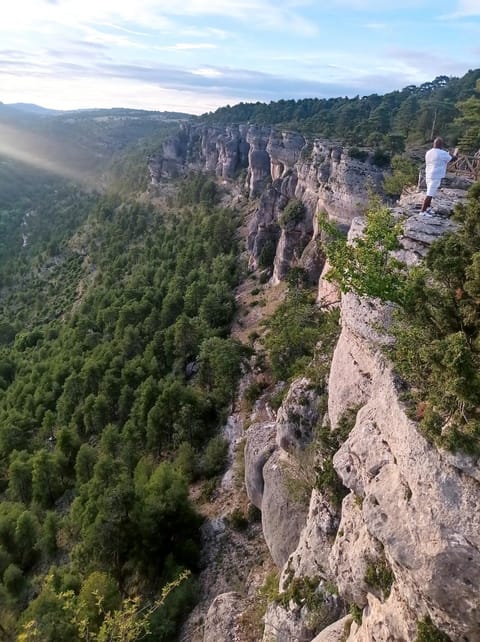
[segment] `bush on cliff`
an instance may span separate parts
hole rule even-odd
[[[433,243],[422,266],[409,270],[393,258],[390,252],[397,247],[400,228],[386,208],[375,206],[368,209],[363,236],[350,243],[336,235],[326,249],[332,268],[329,276],[338,283],[341,290],[379,298],[396,304],[395,320],[391,331],[395,337],[395,344],[390,349],[390,355],[398,372],[409,385],[408,396],[411,402],[412,416],[418,421],[427,438],[445,448],[473,454],[480,454],[480,250],[480,182],[470,190],[467,205],[457,205],[455,216],[458,227]],[[332,227],[323,222],[325,228],[333,235]]]
[[[475,454],[480,452],[480,260],[480,184],[476,184],[470,192],[467,204],[457,206],[455,217],[459,228],[437,240],[431,247],[423,268],[411,272],[408,279],[409,294],[398,314],[394,327],[396,342],[391,354],[400,374],[410,383],[416,416],[427,436],[443,447]]]
[[[391,164],[392,168],[392,174],[386,177],[383,184],[384,191],[388,196],[395,197],[399,197],[406,186],[415,185],[418,177],[418,168],[416,164],[406,156],[396,155],[392,158]]]
[[[401,224],[395,220],[389,209],[381,204],[378,198],[374,198],[365,213],[365,226],[362,234],[348,243],[345,236],[340,233],[337,228],[323,217],[320,220],[320,226],[330,239],[324,246],[331,268],[326,277],[330,281],[335,282],[343,293],[352,292],[398,303],[403,301],[405,294],[405,284],[404,280],[405,266],[391,255],[392,250],[397,250]]]

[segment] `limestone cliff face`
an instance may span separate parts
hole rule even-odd
[[[279,591],[286,592],[293,579],[315,578],[318,594],[324,598],[321,622],[314,620],[305,603],[271,604],[267,610],[263,642],[299,639],[308,642],[415,642],[420,621],[428,619],[454,642],[480,642],[480,474],[477,462],[468,457],[440,451],[423,437],[414,421],[408,417],[401,399],[401,390],[383,349],[391,340],[388,333],[392,308],[369,299],[349,294],[341,299],[341,333],[334,353],[329,379],[328,423],[333,431],[347,411],[355,407],[355,421],[347,439],[336,453],[332,462],[348,493],[338,509],[321,490],[313,490],[307,514],[285,514],[277,505],[273,512],[269,504],[285,501],[285,497],[264,490],[270,483],[268,461],[284,462],[304,448],[311,436],[304,426],[316,424],[315,400],[307,395],[308,381],[296,380],[274,422],[270,422],[268,448],[259,447],[263,457],[247,457],[246,477],[255,477],[257,494],[249,493],[264,514],[264,532],[275,562],[281,570]],[[397,211],[408,215],[398,256],[412,266],[420,261],[432,241],[452,227],[453,223],[441,217],[425,218],[412,209],[417,196],[411,195]],[[294,535],[283,552],[292,549],[288,559],[275,553],[275,535],[283,541],[288,524],[295,522]],[[439,196],[439,206],[446,209],[463,194],[447,190]],[[264,429],[260,423],[247,437],[247,453]],[[361,624],[348,617],[348,605],[354,603],[362,613]],[[388,590],[372,579],[372,573],[389,575]],[[350,236],[362,234],[363,219],[353,220]],[[337,587],[338,598],[328,593],[330,583]]]
[[[280,592],[288,591],[294,578],[313,582],[321,588],[328,582],[329,576],[323,571],[328,565],[329,552],[340,522],[340,513],[319,493],[313,492],[309,504],[301,497],[314,475],[313,462],[307,456],[307,450],[313,439],[315,427],[319,420],[319,395],[311,381],[303,376],[292,383],[285,399],[277,413],[276,421],[252,424],[247,432],[245,451],[245,477],[247,493],[251,501],[261,510],[263,534],[273,560],[281,573]],[[293,640],[310,641],[318,629],[326,626],[342,615],[343,601],[325,589],[320,616],[302,602],[292,602],[287,605],[275,603],[269,605],[265,618],[264,642],[289,642]]]
[[[310,381],[304,377],[293,382],[285,400],[278,412],[276,422],[252,423],[246,434],[245,459],[245,480],[247,493],[251,502],[262,511],[262,524],[264,537],[273,559],[278,568],[282,568],[298,544],[301,532],[306,522],[307,508],[292,491],[290,482],[292,461],[290,454],[298,447],[302,448],[312,440],[313,431],[318,419],[318,397]]]
[[[342,331],[334,353],[329,380],[329,420],[332,431],[350,408],[357,408],[355,423],[347,439],[334,456],[333,465],[349,492],[337,513],[319,490],[312,493],[308,516],[297,547],[283,568],[279,589],[291,574],[298,578],[316,576],[319,580],[319,593],[325,579],[334,582],[345,605],[355,603],[362,611],[361,625],[345,617],[308,638],[308,617],[300,617],[293,605],[282,610],[277,607],[267,611],[264,641],[284,639],[274,631],[289,630],[295,621],[295,637],[304,640],[339,642],[412,642],[416,640],[418,622],[428,618],[453,641],[476,642],[480,641],[480,595],[478,589],[480,577],[480,473],[476,462],[465,456],[442,452],[427,442],[406,414],[396,378],[382,348],[390,339],[388,335],[391,309],[375,300],[362,299],[350,294],[343,297],[341,308]],[[406,223],[400,254],[410,264],[418,262],[430,243],[453,224],[440,218],[427,219],[411,211]],[[391,586],[387,592],[372,581],[372,570],[390,575]],[[361,234],[363,221],[354,220],[350,235]]]
[[[369,185],[380,192],[384,172],[373,164],[371,155],[364,162],[349,157],[347,149],[326,140],[308,140],[299,133],[282,132],[271,127],[250,124],[215,127],[184,125],[177,135],[165,142],[162,149],[150,158],[149,167],[152,184],[158,184],[164,179],[177,177],[192,169],[213,172],[219,179],[240,181],[249,196],[256,204],[249,223],[247,245],[252,265],[257,266],[264,249],[273,244],[275,255],[273,270],[273,282],[282,281],[292,264],[305,267],[313,283],[318,280],[323,261],[316,247],[317,227],[317,213],[326,211],[331,219],[348,226],[361,205],[367,201]],[[298,199],[305,205],[305,215],[287,230],[278,223],[283,210],[291,199]]]
[[[347,641],[394,640],[414,641],[416,637],[418,621],[428,617],[453,640],[480,641],[480,596],[478,590],[480,575],[480,544],[479,525],[480,473],[469,458],[442,452],[427,442],[406,414],[395,376],[381,349],[382,343],[388,342],[389,309],[375,301],[367,301],[348,294],[342,302],[342,331],[333,359],[330,377],[329,412],[332,430],[347,407],[360,406],[353,430],[334,458],[334,466],[350,493],[343,502],[341,520],[329,562],[341,595],[364,609],[361,625],[352,624]],[[433,239],[453,224],[440,218],[427,219],[415,214],[406,223],[402,251],[407,262],[414,263]],[[385,595],[366,581],[368,566],[390,568],[393,581],[389,596]],[[350,234],[360,233],[354,224]]]
[[[292,587],[307,583],[316,587],[317,606],[315,610],[305,600],[285,599],[272,602],[265,613],[263,642],[416,642],[418,622],[428,618],[454,642],[480,642],[480,473],[477,461],[440,451],[426,441],[405,411],[396,378],[383,350],[388,343],[392,308],[351,294],[341,297],[324,279],[323,260],[316,249],[316,213],[324,208],[331,218],[350,227],[350,236],[362,234],[363,221],[353,217],[367,198],[367,183],[379,184],[383,174],[372,163],[354,160],[340,147],[324,141],[307,141],[300,134],[284,133],[265,127],[248,125],[223,128],[187,126],[150,161],[152,183],[194,169],[209,170],[225,182],[240,181],[254,204],[246,243],[254,266],[268,243],[275,245],[273,280],[282,279],[292,264],[307,266],[313,281],[320,276],[318,302],[339,303],[341,311],[341,333],[335,350],[329,376],[327,417],[320,416],[318,394],[309,379],[296,379],[275,417],[252,423],[246,433],[245,480],[249,500],[262,511],[262,533],[280,576],[279,595],[293,596]],[[298,497],[293,482],[313,468],[313,462],[304,459],[319,421],[335,431],[344,416],[355,409],[350,435],[333,457],[333,464],[347,491],[341,505],[333,504],[328,492],[316,487],[307,500]],[[406,216],[399,258],[411,266],[420,263],[430,244],[453,225],[449,220],[438,217],[426,219],[414,211],[422,196],[412,192],[395,211]],[[243,597],[235,593],[222,594],[211,605],[204,631],[204,642],[242,641],[239,623]],[[304,203],[304,216],[290,225],[281,224],[281,214],[293,198]],[[464,193],[448,188],[436,197],[437,210],[447,214]],[[388,591],[372,579],[377,573],[388,577]],[[348,614],[350,604],[356,604],[356,619]]]

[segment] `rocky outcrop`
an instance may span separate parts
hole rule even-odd
[[[301,532],[306,522],[308,507],[304,501],[300,501],[296,490],[295,467],[291,459],[291,453],[304,448],[311,440],[314,428],[318,420],[318,396],[308,378],[302,378],[293,382],[288,394],[278,411],[276,421],[251,425],[247,432],[245,450],[245,483],[249,498],[262,512],[262,524],[265,540],[275,563],[280,570],[298,544]]]
[[[305,523],[308,509],[298,500],[289,484],[288,461],[282,451],[276,449],[263,468],[264,488],[261,505],[263,534],[273,560],[278,568],[282,568],[291,553],[297,546],[301,531]]]
[[[316,630],[322,629],[331,623],[334,610],[327,599],[323,608],[319,606],[315,608],[315,611],[309,609],[307,605],[302,603],[298,604],[292,601],[286,606],[282,606],[277,604],[270,604],[265,615],[265,627],[262,642],[291,642],[294,640],[297,642],[310,642]]]
[[[289,139],[287,150],[284,137],[281,145],[266,143],[266,149],[270,155],[270,178],[264,176],[265,166],[260,173],[256,168],[250,169],[250,192],[260,196],[259,204],[250,221],[247,243],[253,266],[257,264],[267,243],[276,243],[276,252],[274,264],[273,281],[277,282],[284,278],[290,266],[297,265],[306,269],[312,279],[317,277],[323,263],[317,261],[314,267],[310,259],[312,243],[317,239],[318,233],[316,216],[320,212],[325,211],[329,218],[347,227],[361,205],[368,201],[368,185],[373,185],[380,192],[384,172],[368,160],[363,162],[350,158],[348,150],[327,141],[308,141],[298,135]],[[293,199],[301,201],[306,209],[303,219],[286,230],[280,224],[282,212],[288,202]],[[261,194],[257,185],[263,185],[268,178],[273,182]],[[265,145],[265,138],[257,137],[251,145]],[[279,139],[272,133],[274,141]],[[312,268],[318,272],[312,275]]]
[[[253,201],[246,243],[253,266],[269,251],[272,255],[272,282],[283,279],[292,265],[304,267],[313,281],[320,276],[318,303],[327,306],[340,304],[342,329],[330,369],[327,419],[320,415],[319,395],[306,377],[293,382],[275,418],[253,422],[246,433],[245,480],[249,500],[262,511],[262,532],[272,558],[280,573],[277,598],[267,608],[263,641],[347,642],[415,642],[418,622],[428,618],[454,642],[480,642],[480,511],[480,474],[477,462],[466,456],[444,453],[428,443],[405,412],[396,378],[383,350],[392,342],[389,332],[393,307],[352,293],[342,296],[324,277],[328,267],[318,249],[317,212],[324,210],[341,225],[350,226],[350,239],[363,234],[364,220],[352,217],[367,198],[367,183],[379,185],[383,173],[371,163],[352,159],[341,146],[253,125],[224,128],[186,127],[176,141],[170,141],[150,163],[153,183],[193,168],[214,172],[222,181],[240,180]],[[434,240],[456,225],[445,216],[464,195],[461,184],[453,180],[434,197],[438,215],[428,218],[418,212],[424,194],[412,191],[392,211],[403,223],[403,235],[396,257],[410,266],[420,264]],[[306,458],[318,422],[335,432],[348,412],[354,412],[354,421],[349,436],[333,457],[333,466],[348,492],[340,506],[333,503],[330,494],[318,487],[311,491],[315,457]],[[213,602],[205,623],[205,642],[236,640],[240,613],[245,604],[236,593],[224,593]],[[281,216],[294,199],[303,204],[303,216],[287,223]],[[298,495],[298,480],[308,489],[309,501]],[[354,605],[355,621],[348,613],[348,605]],[[306,589],[314,604],[307,604]]]
[[[269,605],[265,618],[264,641],[309,640],[320,630],[342,615],[343,602],[327,588],[330,572],[326,572],[330,552],[339,523],[339,513],[321,493],[315,491],[311,494],[309,507],[305,489],[310,490],[314,479],[313,465],[308,450],[313,438],[315,428],[320,420],[320,396],[309,379],[304,377],[294,381],[277,413],[276,421],[253,425],[248,429],[245,450],[245,479],[249,498],[261,509],[263,534],[273,560],[282,573],[279,586],[281,601]],[[310,597],[310,601],[303,597],[305,591]],[[316,604],[312,607],[311,600]]]
[[[317,636],[311,642],[341,642],[346,639],[352,625],[352,617],[348,615],[327,627]]]
[[[332,505],[329,497],[318,490],[313,491],[306,523],[282,571],[279,584],[280,595],[287,593],[292,582],[315,577],[319,587],[334,582],[342,599],[330,605],[320,632],[311,627],[307,608],[297,603],[272,604],[266,613],[264,640],[306,639],[310,642],[373,642],[416,641],[419,621],[429,620],[455,642],[480,642],[480,600],[478,589],[480,578],[480,475],[475,461],[465,455],[441,452],[426,440],[406,413],[398,381],[383,350],[392,340],[388,333],[393,308],[378,301],[349,294],[343,296],[341,306],[342,331],[335,350],[329,378],[328,416],[331,430],[335,430],[345,413],[355,408],[355,420],[349,436],[333,457],[334,468],[349,491],[339,511]],[[397,215],[404,216],[404,233],[398,255],[410,265],[419,263],[433,240],[454,227],[451,220],[441,216],[425,217],[414,210],[412,199],[398,207]],[[302,422],[311,406],[305,396],[299,394],[300,380],[296,380],[277,416],[277,447],[296,452],[308,443],[309,435],[303,435]],[[301,396],[305,410],[301,418],[296,418],[286,402],[297,404]],[[353,220],[350,237],[362,234],[363,220]],[[344,614],[347,603],[356,605],[356,621]],[[437,201],[445,204],[454,192],[443,190]],[[328,618],[336,614],[337,622],[327,626]]]
[[[322,307],[333,308],[333,307],[337,308],[340,304],[341,300],[341,294],[339,289],[336,284],[330,281],[326,278],[331,268],[328,258],[324,264],[319,276],[318,282],[317,303]]]
[[[293,574],[293,577],[321,577],[332,581],[337,578],[330,570],[330,557],[336,534],[339,530],[340,512],[331,502],[328,498],[317,489],[313,489],[310,499],[308,515],[305,526],[301,533],[297,547],[290,557],[282,572],[282,585],[287,574]]]
[[[148,159],[152,185],[156,185],[165,179],[179,176],[191,170],[211,172],[224,181],[240,180],[251,199],[259,199],[249,221],[247,244],[252,267],[266,261],[272,265],[274,282],[284,279],[290,267],[294,265],[305,268],[313,283],[317,281],[322,265],[322,257],[315,245],[318,233],[316,217],[319,212],[325,211],[331,219],[347,227],[361,205],[367,203],[370,186],[380,192],[384,171],[373,163],[373,154],[367,155],[363,161],[350,157],[347,148],[325,140],[309,140],[299,133],[283,132],[272,127],[251,124],[221,127],[184,124],[178,133],[164,143],[162,149]],[[279,222],[285,206],[293,199],[301,200],[305,209],[304,217],[286,230]]]
[[[276,422],[276,432],[277,446],[287,452],[292,452],[303,449],[312,441],[314,428],[319,420],[319,400],[318,395],[307,378],[303,377],[294,381],[289,388],[285,401],[279,409]]]
[[[256,423],[250,426],[246,434],[246,442],[244,454],[245,458],[245,481],[246,489],[249,499],[257,508],[261,509],[265,483],[263,470],[265,465],[275,450],[276,426],[274,422],[268,423]]]
[[[343,560],[343,575],[347,575],[348,591],[361,606],[371,602],[373,589],[366,586],[361,564],[376,564],[380,558],[372,550],[373,542],[379,547],[393,573],[397,601],[411,609],[407,618],[405,609],[398,611],[396,618],[391,615],[392,623],[390,628],[415,630],[418,616],[426,614],[454,639],[479,640],[480,636],[479,598],[477,589],[480,576],[480,514],[476,506],[480,491],[479,482],[448,461],[418,433],[416,426],[406,415],[398,396],[394,378],[388,366],[379,358],[372,373],[372,386],[369,400],[358,414],[356,424],[349,437],[334,459],[335,466],[343,481],[361,501],[361,515],[354,516],[353,502],[345,500],[342,512],[342,523],[349,522],[343,531],[350,533],[353,525],[357,533],[365,533],[364,542],[357,542],[350,561]],[[369,629],[380,640],[382,622],[374,623],[370,617]],[[348,550],[339,540],[336,551]],[[332,559],[338,568],[339,555]],[[350,639],[363,639],[360,633]],[[415,639],[411,634],[405,639]]]
[[[246,602],[238,593],[234,592],[220,594],[212,603],[208,611],[205,621],[203,642],[239,642],[240,639],[237,632],[237,624],[238,620],[245,608]]]
[[[480,513],[476,507],[480,494],[478,476],[470,474],[472,466],[466,468],[465,456],[446,455],[428,443],[408,416],[400,399],[396,378],[381,349],[388,340],[389,310],[377,302],[348,295],[342,301],[342,333],[335,351],[330,375],[329,413],[333,430],[343,412],[353,405],[361,406],[349,437],[334,457],[334,466],[350,493],[343,501],[341,521],[329,559],[330,569],[335,578],[341,595],[364,609],[362,625],[353,624],[346,641],[395,640],[413,641],[416,637],[418,621],[428,617],[453,640],[480,641],[480,600],[477,589],[480,578]],[[451,227],[453,223],[440,217],[427,218],[416,213],[407,220],[402,242],[404,257],[411,265],[419,261],[432,241]],[[391,584],[387,593],[372,583],[372,571],[375,567],[389,573]],[[351,235],[358,234],[362,224],[359,220],[352,225]]]

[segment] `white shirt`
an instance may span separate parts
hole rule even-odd
[[[448,163],[452,160],[452,156],[444,150],[439,148],[432,148],[425,154],[426,170],[426,179],[429,180],[441,179],[445,176]]]

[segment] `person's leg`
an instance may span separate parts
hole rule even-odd
[[[432,196],[429,196],[427,195],[424,200],[421,210],[421,212],[425,212],[428,207],[430,207],[432,200]]]
[[[441,179],[427,179],[427,189],[426,196],[423,203],[422,207],[421,212],[425,212],[427,208],[431,206],[432,199],[435,195],[441,183]]]

